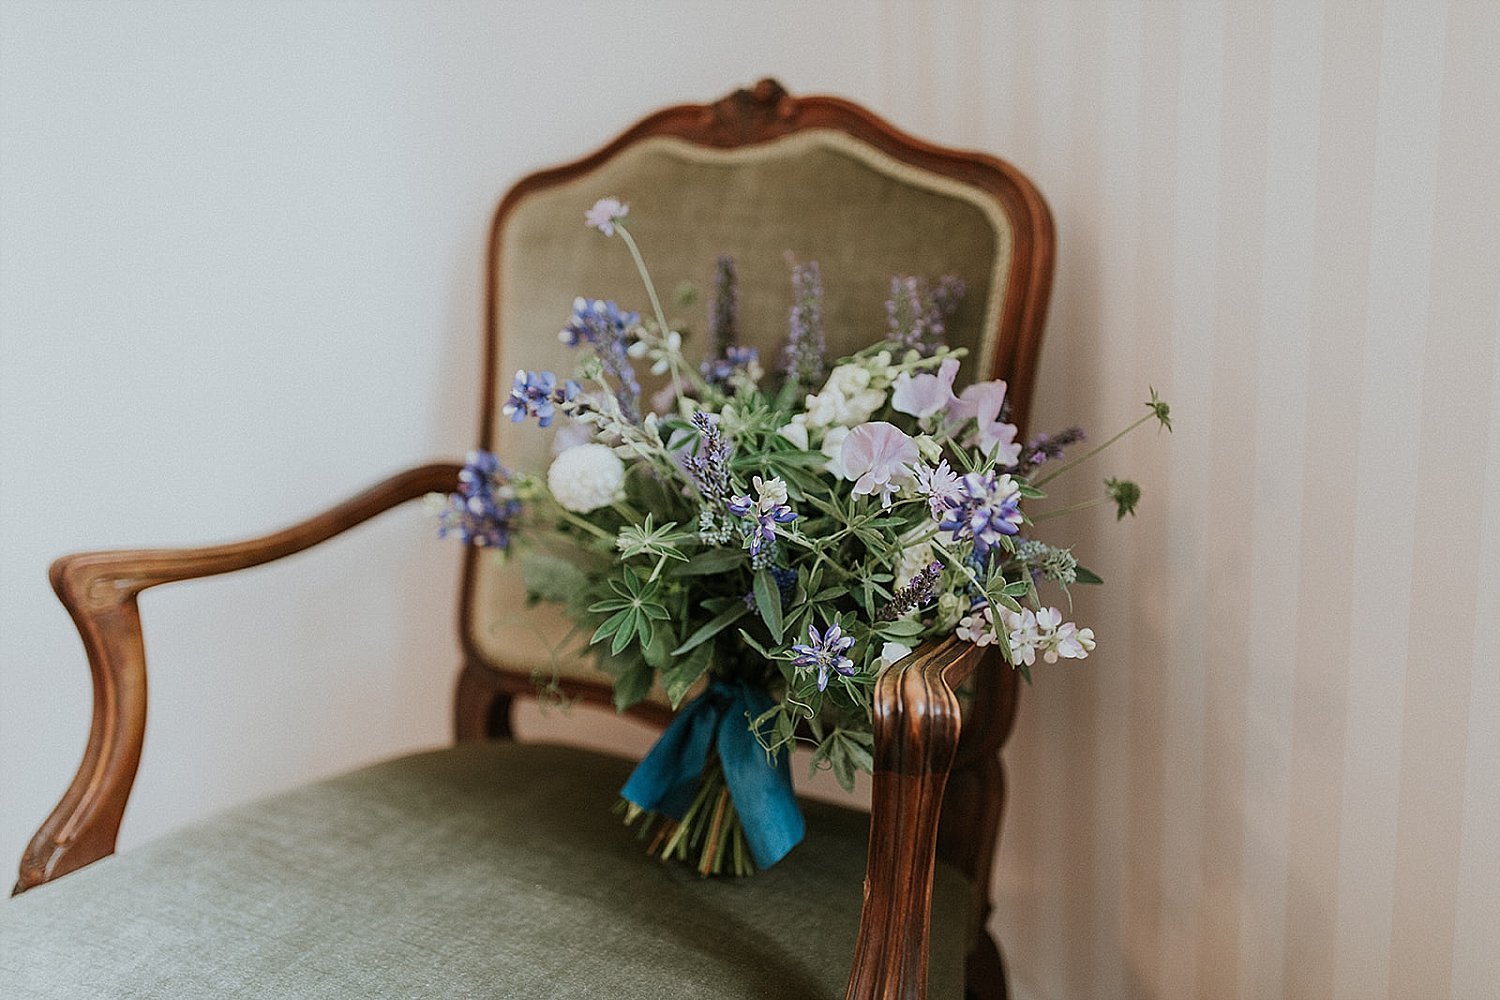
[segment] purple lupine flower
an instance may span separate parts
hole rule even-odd
[[[739,518],[751,517],[755,522],[746,536],[752,557],[760,556],[765,541],[775,541],[775,525],[791,523],[798,516],[787,503],[787,486],[780,478],[765,479],[755,475],[754,481],[757,497],[753,498],[748,494],[729,497],[724,504],[729,513]]]
[[[783,608],[789,606],[794,597],[798,577],[796,571],[789,568],[774,565],[769,567],[773,578],[776,583]],[[744,600],[748,608],[754,611],[758,605],[753,590],[744,594]]]
[[[790,310],[788,339],[783,352],[783,369],[788,380],[811,390],[823,385],[826,375],[826,344],[822,320],[823,293],[819,265],[814,261],[803,264],[792,264],[792,281],[794,292],[794,304]]]
[[[758,504],[747,496],[735,496],[726,503],[726,509],[739,518],[751,517],[753,523],[747,536],[749,553],[753,556],[759,555],[765,543],[774,540],[776,536],[775,526],[796,520],[798,516],[789,505],[781,504],[770,506]]]
[[[976,558],[985,561],[1003,536],[1017,535],[1022,518],[1019,508],[1020,494],[1011,476],[992,472],[985,473],[971,472],[961,477],[957,493],[944,501],[949,509],[939,525],[942,530],[951,531],[953,541],[972,541]]]
[[[732,496],[725,501],[725,507],[729,512],[737,517],[743,517],[758,506],[756,502],[749,494]]]
[[[559,339],[569,347],[577,348],[586,344],[591,347],[604,366],[605,372],[617,380],[616,398],[626,419],[638,423],[641,388],[627,353],[627,331],[641,322],[638,313],[621,310],[614,301],[579,297],[574,300],[572,313],[568,325],[559,332]]]
[[[1022,450],[1020,463],[1018,471],[1023,474],[1050,460],[1055,460],[1062,457],[1066,447],[1087,440],[1081,427],[1073,426],[1055,434],[1035,436]]]
[[[730,349],[736,347],[738,340],[738,294],[736,266],[733,257],[726,253],[717,256],[715,267],[714,294],[710,307],[708,330],[708,353],[711,358],[725,357]]]
[[[903,587],[897,590],[890,601],[881,608],[876,617],[876,621],[893,621],[913,610],[923,607],[936,599],[936,588],[944,568],[942,563],[934,560],[926,567],[920,571]]]
[[[467,456],[465,465],[459,474],[458,489],[447,497],[438,514],[438,537],[456,535],[466,544],[503,550],[509,547],[512,521],[520,514],[522,506],[510,484],[510,475],[494,454],[484,450],[475,450]]]
[[[792,662],[797,666],[817,670],[819,692],[826,689],[830,671],[843,676],[853,676],[856,672],[854,661],[843,654],[855,643],[854,637],[843,635],[837,623],[831,624],[821,636],[813,624],[809,623],[808,632],[810,643],[792,645],[795,656]]]
[[[795,594],[798,576],[795,570],[785,567],[772,566],[770,570],[773,578],[776,583],[783,607],[789,606]]]
[[[751,347],[728,347],[723,356],[702,362],[700,369],[706,382],[711,385],[720,386],[727,384],[736,373],[741,371],[750,372],[758,363],[758,349]]]
[[[507,402],[502,407],[502,413],[510,417],[512,422],[519,422],[530,416],[537,416],[540,427],[548,427],[554,418],[556,406],[573,400],[581,390],[579,384],[571,379],[565,381],[562,387],[558,388],[556,375],[551,372],[529,372],[525,370],[518,370]]]

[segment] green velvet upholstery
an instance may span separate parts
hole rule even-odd
[[[576,295],[613,299],[648,314],[649,305],[625,246],[583,226],[584,211],[601,196],[616,195],[630,205],[629,221],[666,304],[680,282],[693,282],[703,295],[686,309],[667,308],[670,322],[689,333],[703,332],[715,255],[728,251],[739,264],[741,342],[758,348],[769,369],[786,334],[791,292],[786,252],[820,263],[825,291],[824,314],[831,359],[864,347],[884,336],[890,277],[897,274],[962,276],[969,292],[950,326],[950,342],[972,350],[978,365],[965,365],[965,375],[987,370],[1011,259],[1013,237],[1009,221],[989,195],[938,174],[912,167],[844,133],[809,129],[766,144],[726,150],[708,149],[661,136],[636,143],[585,175],[526,194],[512,209],[500,233],[497,259],[500,398],[517,368],[570,372],[576,355],[556,339]],[[607,681],[586,658],[551,656],[572,626],[552,604],[525,609],[520,574],[486,559],[470,595],[470,642],[492,665]],[[530,421],[514,426],[497,412],[493,414],[496,451],[514,469],[545,470],[551,436]],[[696,357],[703,337],[688,337],[688,352]]]
[[[868,815],[847,809],[806,802],[809,838],[775,868],[745,880],[701,880],[686,870],[651,860],[609,809],[632,763],[568,747],[508,744],[470,744],[384,763],[238,809],[0,903],[0,996],[38,1000],[121,998],[477,998],[842,997],[861,901]],[[933,906],[932,997],[961,997],[964,930],[973,890],[959,873],[939,863]]]

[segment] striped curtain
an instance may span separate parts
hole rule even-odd
[[[1064,530],[1110,587],[1076,595],[1075,616],[1100,634],[1094,658],[1038,670],[1007,757],[1012,790],[997,873],[997,926],[1022,998],[1479,998],[1500,996],[1500,288],[1500,8],[1488,0],[1143,2],[887,5],[880,23],[882,108],[899,122],[939,140],[1001,152],[1036,179],[1056,211],[1061,254],[1035,413],[1037,430],[1083,421],[1096,438],[1139,414],[1150,382],[1173,403],[1176,434],[1141,433],[1059,492],[1059,503],[1087,496],[1105,475],[1133,474],[1147,491],[1139,517],[1117,525],[1109,513],[1077,515]]]

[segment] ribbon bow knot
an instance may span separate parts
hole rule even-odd
[[[683,707],[621,789],[622,797],[642,809],[680,820],[685,815],[702,780],[710,749],[716,747],[727,786],[756,867],[764,870],[778,861],[804,838],[805,824],[794,797],[788,753],[778,753],[772,762],[750,726],[775,704],[763,688],[743,683],[715,679],[705,692]]]

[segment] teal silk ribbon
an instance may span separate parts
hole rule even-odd
[[[714,680],[707,691],[684,706],[622,788],[621,796],[639,808],[681,820],[699,786],[711,747],[716,746],[728,789],[756,867],[764,870],[777,862],[802,840],[806,828],[793,791],[788,752],[779,751],[773,763],[751,729],[751,724],[774,705],[765,689],[740,682]]]

